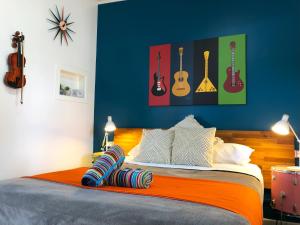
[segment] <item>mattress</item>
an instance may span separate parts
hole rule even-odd
[[[234,172],[238,173],[247,174],[256,178],[260,181],[263,186],[264,183],[263,176],[261,170],[257,165],[249,163],[244,165],[232,164],[218,163],[214,163],[212,167],[203,167],[197,166],[181,165],[167,164],[149,163],[137,162],[132,159],[133,158],[127,156],[125,160],[125,161],[129,167],[135,165],[137,165],[147,167],[150,169],[156,168],[163,168],[180,169],[187,170],[208,171],[223,171]]]
[[[232,224],[239,225],[249,225],[249,222],[242,216],[227,210],[207,205],[169,199],[152,197],[85,189],[61,184],[38,180],[25,178],[0,181],[0,225],[92,225],[96,224],[103,225],[131,225],[135,224],[154,225],[166,224],[179,225],[185,224],[210,225]],[[241,184],[249,187],[253,189],[259,194],[262,200],[263,187],[262,183],[258,176],[251,175],[241,171],[209,170],[174,168],[166,168],[156,167],[152,165],[144,165],[130,164],[126,163],[122,167],[128,167],[150,169],[154,174],[161,175],[184,177],[199,179],[218,180],[226,181]]]

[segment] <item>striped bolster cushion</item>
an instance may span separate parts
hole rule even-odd
[[[115,145],[116,146],[113,146],[102,155],[94,164],[84,175],[81,182],[83,186],[88,186],[95,187],[102,186],[111,174],[113,172],[117,169],[121,167],[125,158],[124,152],[123,151],[119,146]]]
[[[151,172],[147,170],[126,168],[126,169],[121,170],[121,169],[114,171],[110,176],[108,180],[109,185],[113,186],[126,187],[136,188],[140,189],[145,188],[143,189],[149,188],[150,185],[152,181],[152,172]]]

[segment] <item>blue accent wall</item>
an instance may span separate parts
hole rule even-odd
[[[189,114],[194,114],[200,123],[208,127],[215,126],[219,129],[258,130],[266,130],[286,112],[291,116],[291,123],[300,131],[300,0],[271,1],[251,0],[252,1],[230,0],[128,0],[124,2],[99,5],[96,89],[95,104],[95,127],[94,150],[98,150],[102,139],[104,125],[108,115],[112,115],[114,121],[118,127],[168,128]],[[149,46],[158,44],[182,42],[242,33],[246,33],[247,37],[247,105],[215,106],[186,106],[148,107],[148,88]]]

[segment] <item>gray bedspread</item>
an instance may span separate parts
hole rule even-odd
[[[0,225],[222,225],[226,224],[231,225],[249,225],[246,219],[232,212],[222,209],[210,206],[174,200],[143,196],[132,195],[94,190],[84,189],[66,185],[31,179],[23,178],[0,181]],[[217,172],[222,174],[221,179],[229,179],[231,176],[234,182],[240,183],[239,178],[243,184],[248,179],[248,184],[255,189],[260,186],[259,181],[252,177],[247,175],[225,172]],[[197,172],[193,171],[194,176],[199,177],[203,176],[207,178],[216,179],[213,177],[218,176],[214,171]],[[153,172],[160,174],[166,173],[170,175],[169,169],[163,169]],[[192,171],[181,171],[183,176]]]

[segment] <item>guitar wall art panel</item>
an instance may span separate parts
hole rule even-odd
[[[199,41],[195,41],[195,45],[194,50],[195,50],[194,59],[194,73],[193,96],[193,102],[195,105],[212,104],[218,104],[218,38],[214,38],[212,39],[208,39]]]
[[[193,41],[189,43],[181,43],[173,44],[171,50],[171,84],[170,101],[171,105],[193,105],[193,85],[192,87],[193,81],[193,54],[194,48]]]
[[[162,45],[150,47],[150,62],[149,85],[149,106],[166,106],[170,105],[170,74],[171,52],[171,45],[167,44],[166,45]]]
[[[213,105],[246,104],[246,35],[242,34],[215,38],[207,39],[184,43],[159,45],[150,47],[149,95],[149,106],[189,105]]]
[[[246,35],[236,35],[234,36],[228,36],[219,38],[219,97],[219,104],[246,104],[246,41]]]

